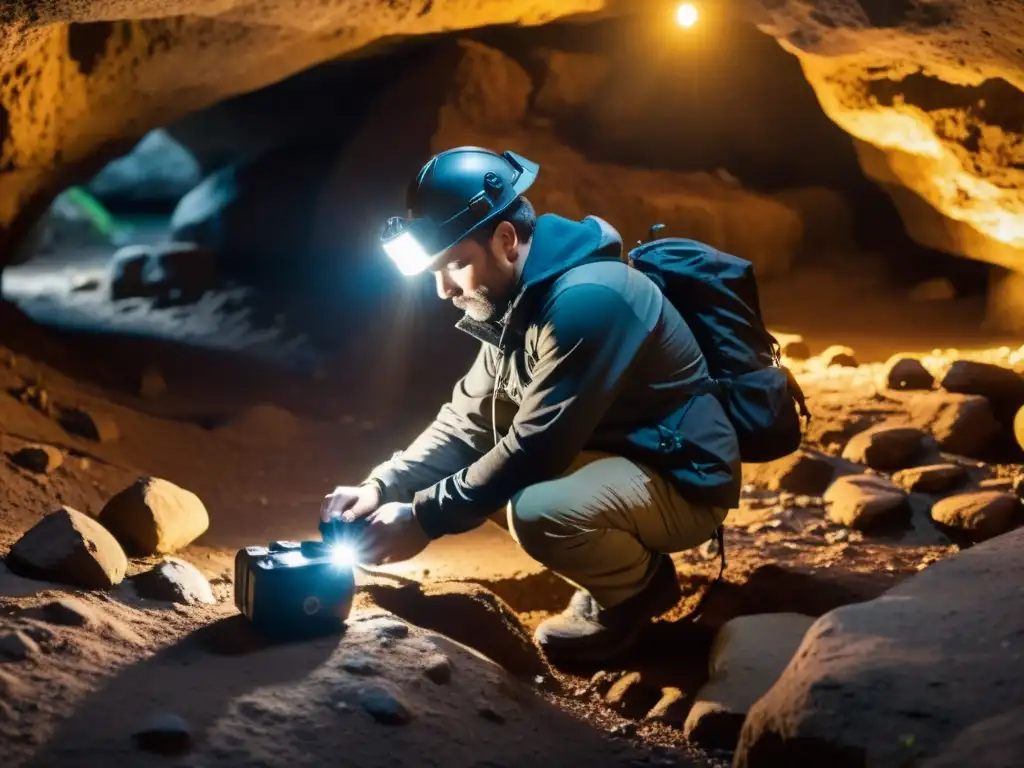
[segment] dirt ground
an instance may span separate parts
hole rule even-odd
[[[76,627],[47,626],[43,655],[29,661],[0,663],[0,752],[9,766],[191,765],[497,765],[550,764],[724,766],[731,760],[729,752],[707,752],[686,743],[679,728],[641,719],[643,714],[609,708],[588,681],[598,669],[551,669],[525,638],[542,619],[564,608],[572,589],[527,556],[494,524],[435,543],[413,561],[359,574],[354,625],[385,610],[418,626],[391,666],[387,686],[420,691],[399,672],[441,641],[420,635],[420,627],[455,640],[449,655],[469,665],[473,648],[504,666],[530,695],[547,701],[540,710],[508,693],[505,715],[479,704],[480,697],[495,696],[486,673],[458,683],[437,708],[431,731],[410,736],[339,724],[336,732],[308,713],[308,702],[332,695],[338,643],[349,653],[373,642],[365,632],[280,646],[258,642],[245,628],[232,603],[233,558],[239,546],[316,538],[316,515],[322,495],[337,484],[359,480],[370,467],[407,442],[425,422],[459,371],[440,370],[407,407],[380,401],[343,367],[302,375],[222,352],[106,333],[77,334],[43,329],[10,305],[0,305],[0,552],[5,552],[34,522],[63,504],[95,517],[109,498],[142,475],[162,477],[198,494],[211,515],[208,533],[176,556],[195,564],[210,581],[218,604],[185,606],[140,599],[128,581],[107,592],[83,592],[0,572],[0,620],[9,621],[72,595],[94,619]],[[726,577],[714,584],[719,559],[706,548],[674,555],[685,599],[648,629],[640,648],[604,671],[640,671],[647,689],[674,687],[690,698],[707,678],[707,656],[717,627],[739,614],[791,611],[817,616],[843,604],[871,598],[960,547],[934,531],[913,527],[877,537],[848,532],[824,519],[819,500],[766,490],[759,467],[750,467],[742,505],[728,520]],[[958,353],[1018,365],[1020,341],[988,337],[954,313],[923,307],[898,327],[900,298],[891,296],[883,310],[821,316],[828,292],[812,288],[770,308],[780,331],[804,333],[814,353],[834,342],[857,346],[861,368],[822,369],[817,361],[795,364],[816,420],[806,446],[835,455],[835,435],[902,409],[900,401],[878,396],[879,363],[895,351],[972,345]],[[132,730],[148,711],[175,712],[193,724],[193,755],[170,762],[133,747]],[[67,433],[52,415],[18,397],[29,384],[44,388],[51,403],[109,413],[121,434],[115,442],[96,442]],[[60,448],[64,462],[48,475],[25,470],[6,458],[21,447],[42,443]],[[1010,476],[1022,468],[1002,458],[984,470],[993,477]],[[144,571],[156,558],[130,560],[129,577]],[[487,735],[498,721],[503,735]]]

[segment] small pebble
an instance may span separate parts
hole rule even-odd
[[[381,687],[375,687],[364,690],[360,696],[360,702],[366,712],[372,716],[377,722],[387,725],[402,725],[411,721],[412,716],[406,706],[393,695]]]
[[[444,654],[435,654],[428,658],[424,670],[424,675],[434,683],[441,685],[449,683],[452,677],[452,668],[450,660]]]
[[[143,750],[165,755],[174,755],[181,754],[189,750],[191,746],[191,733],[189,723],[179,716],[171,714],[160,714],[152,717],[135,733],[133,737],[137,746]]]
[[[372,659],[366,656],[360,655],[356,655],[345,660],[342,664],[342,669],[351,674],[365,676],[372,676],[378,674],[379,670],[378,664]]]
[[[400,621],[388,619],[379,619],[374,622],[374,626],[379,636],[385,636],[393,638],[406,638],[409,634],[409,625]]]

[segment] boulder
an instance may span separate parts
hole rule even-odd
[[[127,557],[116,539],[102,525],[91,518],[66,506],[45,516],[13,545],[7,559],[7,564],[13,572],[26,577],[42,579],[92,589],[109,588],[121,582],[127,570]]]
[[[99,515],[98,520],[113,533],[129,553],[140,556],[172,553],[188,545],[206,531],[209,525],[208,512],[198,496],[166,480],[144,476],[110,499]]]
[[[879,524],[894,521],[904,510],[906,494],[886,477],[866,474],[844,476],[837,479],[826,491],[823,498],[827,508],[827,517],[832,522],[850,528],[864,530]]]
[[[820,357],[824,365],[827,367],[837,366],[842,367],[858,367],[858,362],[856,358],[856,354],[852,348],[840,345],[832,345],[827,348],[821,353]]]
[[[1022,510],[1020,500],[1014,493],[996,490],[986,490],[950,496],[936,503],[931,510],[931,516],[937,523],[965,532],[975,539],[983,540],[1005,533],[1014,526]]]
[[[92,194],[109,205],[146,203],[159,205],[169,209],[201,180],[201,173],[199,165],[192,153],[163,129],[156,129],[147,133],[129,153],[110,162],[85,186]]]
[[[697,693],[684,725],[684,733],[687,739],[709,749],[734,750],[748,711],[772,686],[786,667],[815,619],[801,614],[778,613],[742,616],[730,620],[720,629],[712,646],[709,661],[709,680]]]
[[[986,397],[992,405],[997,418],[1008,422],[1024,404],[1024,378],[1013,370],[999,365],[971,360],[956,360],[948,368],[940,383],[941,388],[949,392]]]
[[[1018,530],[971,548],[928,567],[876,599],[844,606],[822,616],[808,631],[796,655],[778,681],[751,709],[743,728],[734,763],[735,768],[849,766],[891,766],[920,765],[943,752],[968,727],[1020,707],[1020,693],[1024,688],[1024,666],[1019,662],[1024,629],[1024,530]]]
[[[115,301],[130,298],[151,298],[161,307],[195,303],[208,291],[214,289],[218,283],[217,268],[213,252],[197,244],[188,242],[172,242],[153,245],[132,245],[121,248],[110,259],[110,298]]]
[[[120,433],[117,423],[109,414],[91,409],[81,408],[63,409],[59,418],[61,426],[69,433],[102,443],[114,443],[120,439]]]
[[[793,360],[806,360],[811,357],[810,348],[802,338],[798,337],[786,341],[781,346],[781,354]]]
[[[176,558],[166,558],[163,562],[131,579],[136,592],[140,597],[183,604],[216,604],[209,582],[191,563]]]
[[[63,462],[63,456],[59,449],[50,445],[30,445],[11,453],[10,458],[13,463],[32,472],[46,474],[53,471],[61,466]]]
[[[910,423],[930,433],[945,452],[966,456],[977,456],[1000,434],[1001,428],[987,399],[981,396],[939,392],[924,392],[913,395],[907,404]]]
[[[762,464],[744,465],[744,478],[747,482],[763,486],[767,491],[784,492],[815,497],[821,496],[831,483],[836,471],[834,464],[824,455],[815,451],[799,450],[780,459]]]
[[[852,438],[843,450],[842,457],[847,460],[879,470],[890,471],[904,468],[911,464],[921,451],[925,436],[924,432],[915,427],[887,424],[880,424],[859,433]]]
[[[886,363],[881,376],[881,383],[886,388],[900,390],[931,390],[934,385],[934,377],[927,369],[919,359],[902,355],[894,355]]]
[[[1024,730],[1020,726],[1024,716],[1024,705],[1002,714],[974,723],[958,733],[939,755],[923,763],[921,768],[1001,768],[1019,765],[1024,752]]]
[[[892,482],[907,492],[938,494],[947,492],[963,482],[968,476],[965,468],[956,464],[935,464],[910,468],[899,471],[892,476]]]
[[[539,48],[530,53],[531,64],[541,72],[540,83],[533,96],[532,109],[535,113],[556,118],[564,118],[572,115],[579,109],[587,105],[611,69],[611,61],[604,56],[545,48]]]

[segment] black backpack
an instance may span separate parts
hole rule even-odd
[[[752,263],[699,242],[680,238],[653,238],[662,225],[653,226],[649,242],[640,244],[629,253],[629,265],[648,276],[680,313],[695,336],[707,362],[711,379],[700,392],[714,391],[737,431],[742,462],[767,462],[791,454],[799,448],[803,434],[802,418],[810,419],[802,390],[789,370],[781,366],[779,342],[768,332],[761,315],[757,286]]]

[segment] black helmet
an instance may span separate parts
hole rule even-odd
[[[437,256],[463,239],[473,230],[493,219],[512,204],[535,180],[539,169],[538,165],[511,151],[500,154],[482,148],[465,146],[444,151],[431,158],[411,183],[407,195],[408,218],[394,217],[388,220],[381,237],[382,246],[401,272],[407,276],[422,272]]]

